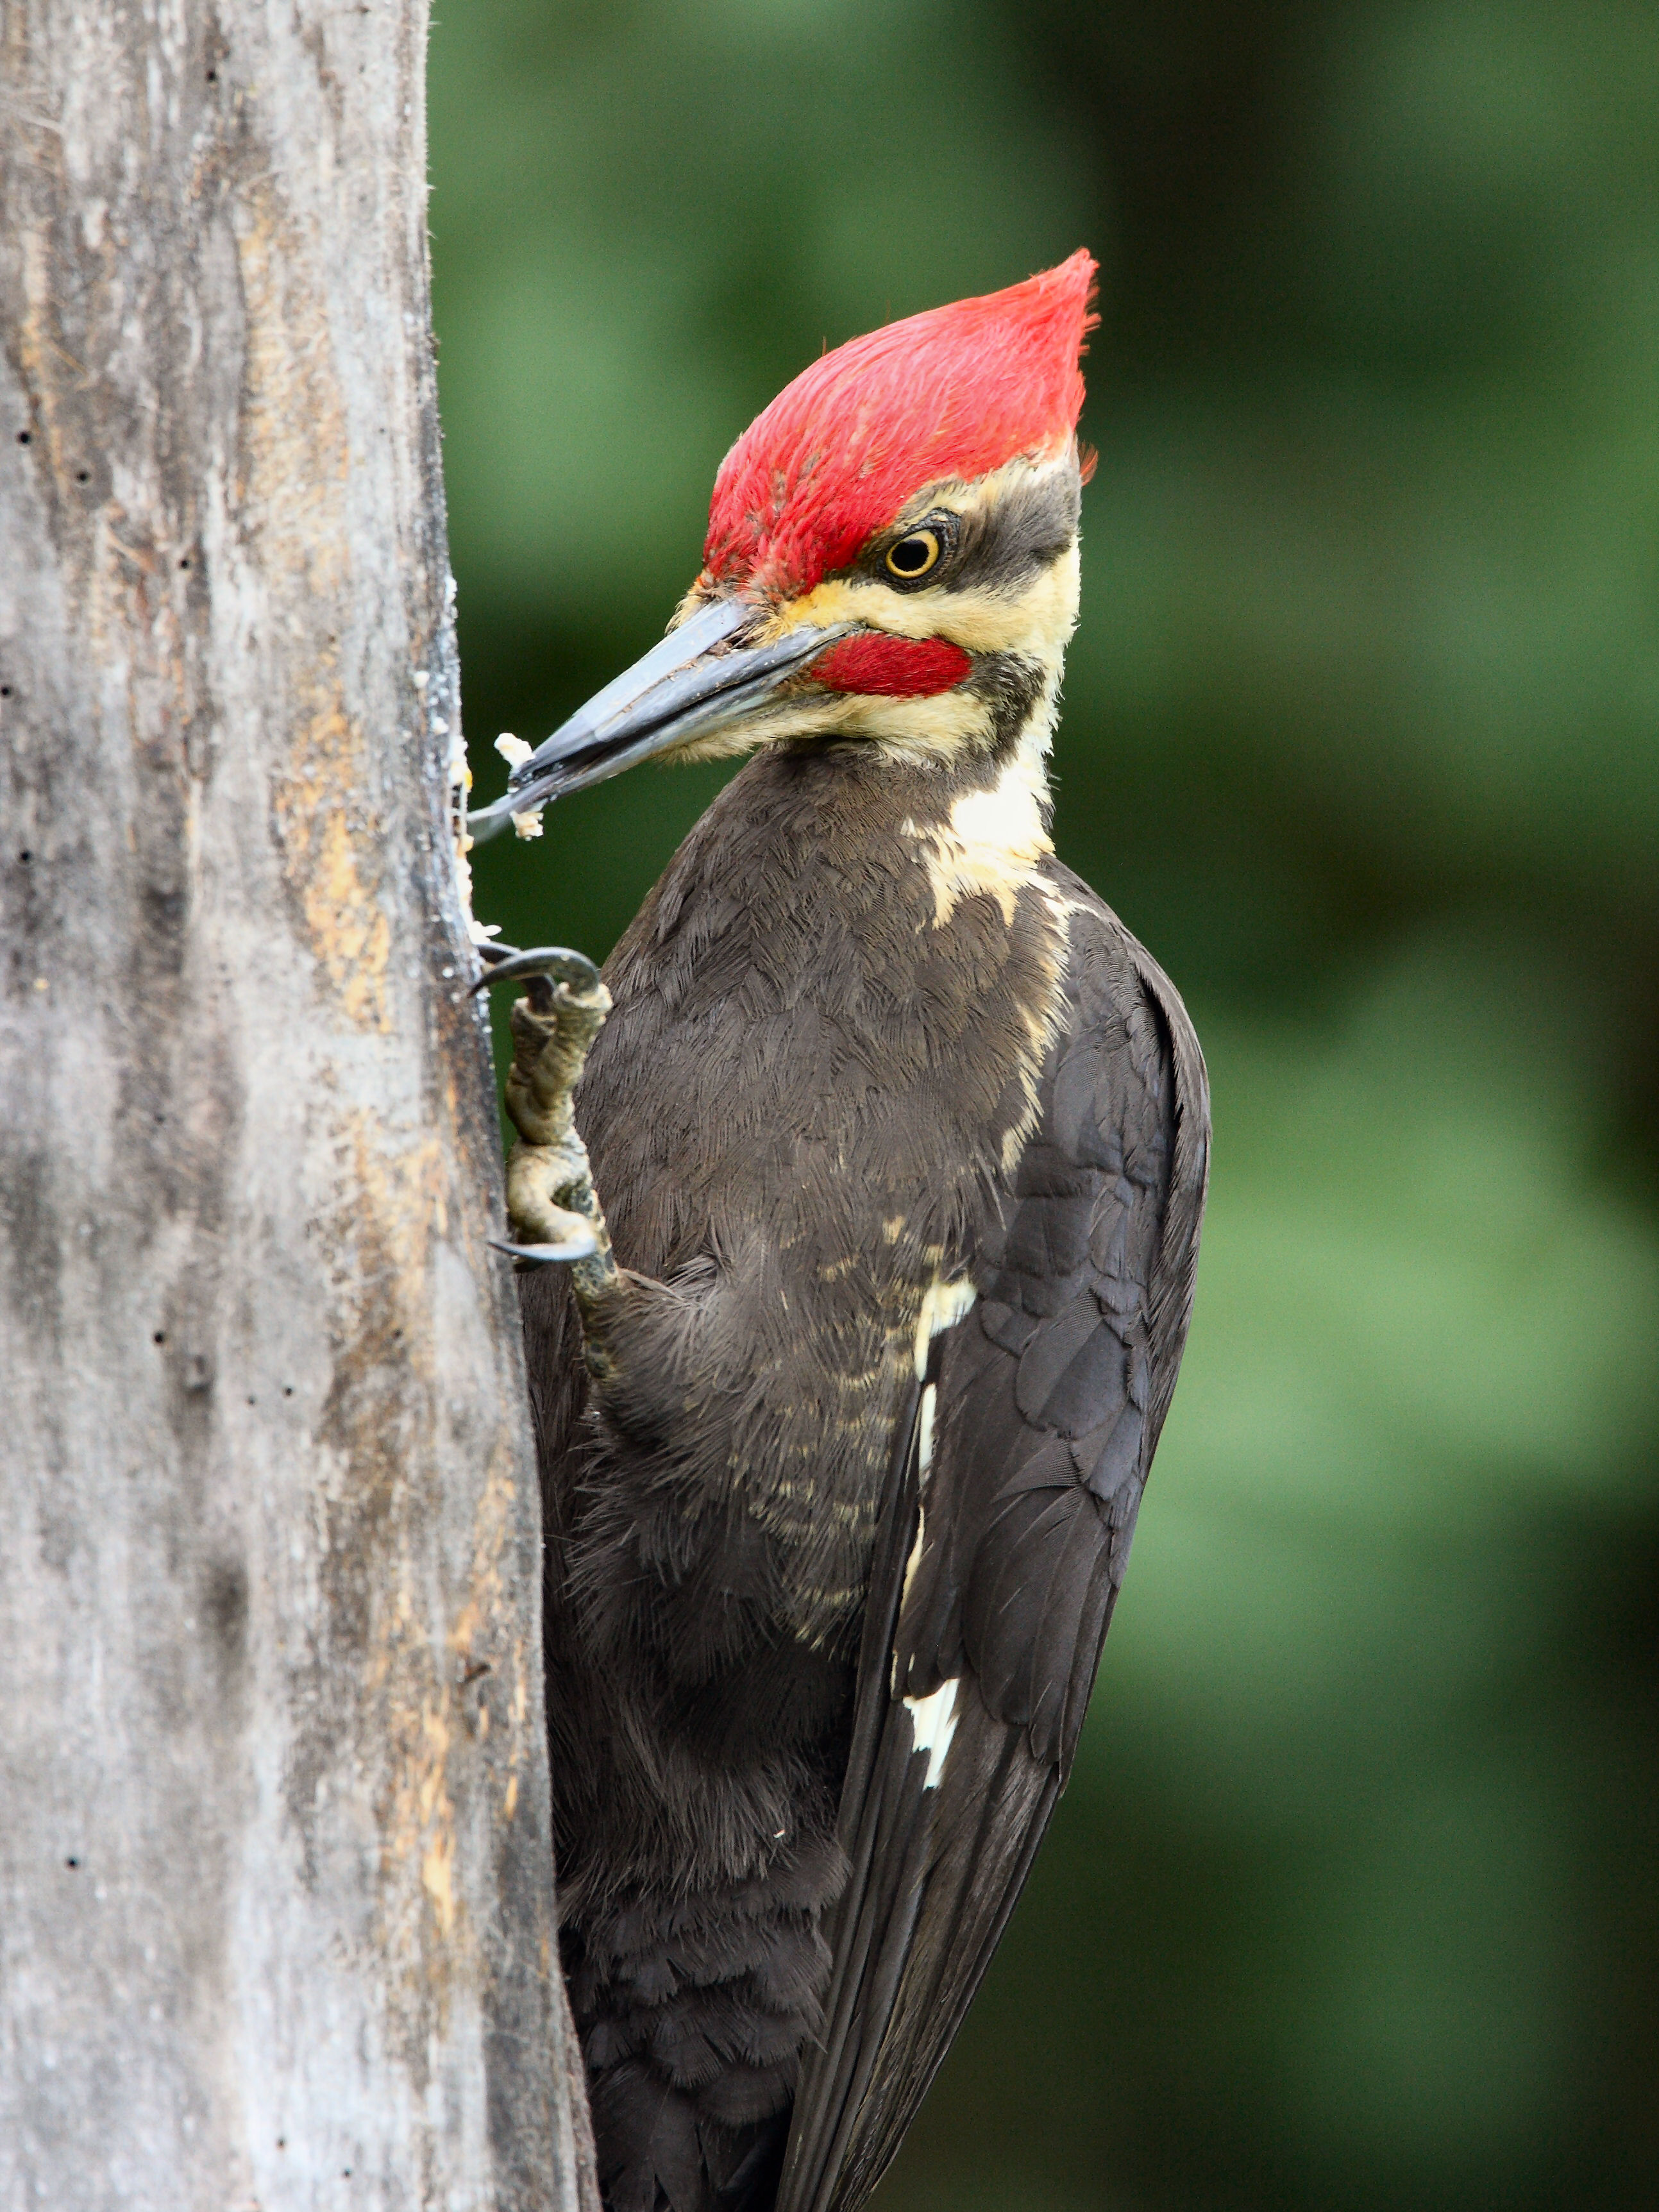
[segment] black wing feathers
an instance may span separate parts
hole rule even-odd
[[[931,1464],[921,1467],[921,1389],[909,1406],[872,1573],[840,1832],[852,1869],[832,1929],[834,1959],[822,2042],[805,2055],[777,2212],[850,2212],[876,2185],[948,2046],[1016,1900],[1069,1766],[1186,1334],[1207,1167],[1207,1097],[1201,1058],[1178,997],[1149,958],[1079,880],[1057,869],[1056,886],[1072,904],[1067,1018],[1043,1083],[1038,1124],[1008,1182],[1002,1221],[973,1267],[979,1304],[933,1346],[926,1386],[935,1392]]]
[[[1075,1687],[1080,1630],[1103,1614],[1124,1566],[1141,1490],[1184,1339],[1206,1146],[1202,1066],[1178,998],[1120,925],[1094,905],[1073,915],[1070,1020],[1044,1086],[1041,1121],[1012,1176],[1006,1231],[977,1270],[981,1304],[947,1353],[931,1481],[938,1540],[927,1543],[900,1628],[899,1670],[908,1694],[922,1696],[967,1664],[996,1718],[1027,1728],[1034,1756],[1068,1767],[1098,1649],[1082,1653],[1082,1696]],[[1182,1146],[1195,1121],[1201,1141]]]

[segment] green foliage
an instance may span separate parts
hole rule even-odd
[[[1081,0],[709,0],[703,8],[452,0],[434,41],[434,234],[455,564],[479,789],[500,788],[495,731],[536,738],[656,635],[696,568],[712,471],[736,431],[820,345],[936,301],[1006,283],[1088,241],[1107,265],[1085,429],[1103,456],[1085,508],[1085,597],[1059,754],[1060,846],[1151,944],[1194,1004],[1216,1082],[1217,1175],[1194,1333],[1076,1779],[987,1990],[881,2200],[888,2212],[1084,2212],[1084,2208],[1620,2206],[1656,2197],[1653,1572],[1659,1550],[1659,1243],[1653,1203],[1659,1060],[1659,16],[1634,0],[1301,0],[1082,6]],[[712,770],[635,775],[553,809],[542,844],[481,854],[478,908],[518,940],[607,945],[718,782]]]

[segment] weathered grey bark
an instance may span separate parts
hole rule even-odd
[[[315,0],[2,0],[0,24],[0,723],[6,735],[0,1057],[0,2206],[190,2208],[591,2205],[555,1960],[537,1596],[538,1528],[512,1285],[483,1241],[499,1212],[494,1117],[446,828],[445,762],[457,711],[426,286],[422,0],[341,7]]]

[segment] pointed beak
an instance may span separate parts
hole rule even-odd
[[[526,812],[572,791],[608,778],[655,753],[726,726],[764,702],[848,628],[801,627],[768,645],[749,646],[742,641],[764,617],[746,600],[726,599],[708,603],[595,696],[512,772],[506,796],[468,817],[469,832],[479,842],[504,829],[514,814]]]

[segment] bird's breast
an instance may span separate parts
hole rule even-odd
[[[1038,791],[1029,776],[940,791],[937,779],[849,777],[843,765],[759,761],[738,777],[688,840],[606,969],[617,1006],[592,1058],[577,1103],[620,1260],[639,1272],[694,1286],[713,1336],[708,1369],[743,1400],[726,1407],[731,1446],[709,1479],[734,1489],[777,1543],[795,1632],[819,1638],[860,1604],[898,1422],[932,1332],[959,1317],[971,1298],[975,1259],[1036,1118],[1042,1068],[1053,1042],[1065,957],[1065,918],[1044,870],[1049,852]]]

